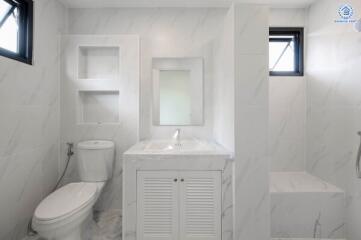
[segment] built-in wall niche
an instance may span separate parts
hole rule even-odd
[[[102,90],[82,90],[78,92],[78,124],[113,124],[119,122],[119,91],[115,90],[104,91]]]
[[[117,78],[119,70],[119,47],[105,46],[79,46],[78,63],[78,79],[113,79]]]

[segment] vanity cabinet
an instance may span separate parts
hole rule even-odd
[[[216,143],[194,139],[187,139],[176,143],[171,140],[149,140],[140,142],[129,149],[123,154],[123,207],[122,232],[123,240],[231,240],[233,236],[233,194],[232,173],[234,168],[232,154]]]
[[[136,232],[137,240],[221,240],[222,182],[222,171],[164,171],[137,171],[137,230]]]

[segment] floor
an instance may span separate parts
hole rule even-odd
[[[87,233],[85,239],[88,240],[119,240],[121,239],[122,231],[122,215],[120,210],[110,210],[112,211],[99,212],[95,212],[94,215],[94,223]]]
[[[296,213],[296,216],[292,216],[293,209],[300,209],[304,212],[315,213],[321,211],[317,208],[326,207],[323,212],[332,212],[340,207],[336,204],[327,203],[330,194],[333,200],[336,196],[344,194],[342,190],[322,180],[307,173],[301,172],[290,172],[286,173],[271,173],[271,184],[270,189],[273,202],[272,210],[272,214],[275,218],[272,225],[278,230],[272,235],[279,238],[272,238],[272,240],[330,240],[327,238],[306,238],[313,235],[312,231],[314,228],[309,229],[305,228],[304,232],[292,234],[292,227],[286,224],[297,225],[298,230],[303,225],[299,223],[307,223],[313,222],[313,219],[299,219],[300,214]],[[110,211],[95,212],[93,216],[94,221],[85,233],[84,240],[120,240],[122,229],[122,215],[120,210],[108,210]],[[310,198],[309,194],[317,196],[313,201],[312,206],[316,206],[315,210],[311,207],[309,202],[306,202],[305,208],[302,207],[302,198],[303,194],[308,194],[304,196],[306,200]],[[286,236],[298,236],[299,238],[280,238],[285,236],[278,236],[278,232],[287,233]],[[37,237],[28,237],[23,240],[42,240]],[[341,235],[339,236],[333,236],[332,240],[343,240]],[[301,202],[296,201],[292,198],[295,193],[298,199],[301,199]],[[286,216],[290,215],[291,219],[288,219],[281,213],[285,211]],[[324,222],[324,225],[335,225],[332,223]],[[316,205],[320,197],[320,206]],[[286,219],[287,224],[279,220]],[[325,226],[323,226],[323,231],[326,231]],[[296,220],[303,220],[298,223]],[[319,236],[325,236],[323,234]],[[343,203],[341,198],[341,203]]]
[[[91,225],[90,228],[85,231],[85,236],[83,236],[83,240],[121,240],[122,228],[121,229],[122,223],[122,216],[120,210],[109,210],[111,211],[94,212],[94,221]],[[32,237],[27,237],[22,240],[44,240],[36,235]]]
[[[121,231],[122,233],[121,224],[122,218],[120,210],[110,210],[112,211],[98,212],[94,212],[94,223],[88,231],[86,231],[86,236],[83,238],[86,240],[121,240]],[[315,240],[315,238],[272,238],[272,240]],[[28,237],[23,240],[43,240],[38,237]],[[320,238],[316,238],[316,240],[332,240],[330,239]],[[343,239],[331,239],[334,240],[345,240]]]
[[[346,240],[344,239],[329,239],[321,238],[323,239],[319,238],[272,238],[272,240]]]

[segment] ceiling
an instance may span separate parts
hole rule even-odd
[[[232,2],[241,3],[263,4],[270,5],[274,7],[290,7],[297,8],[306,7],[316,0],[58,0],[63,3],[70,8],[95,8],[118,7],[226,7],[230,6]]]

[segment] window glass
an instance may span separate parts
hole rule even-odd
[[[18,8],[9,4],[3,0],[0,0],[0,47],[15,53],[18,53],[19,49],[18,47],[19,39],[18,40],[19,35],[18,31],[19,29],[18,12]]]
[[[295,71],[295,60],[294,45],[294,41],[289,41],[291,42],[270,42],[269,45],[269,70],[272,71]]]
[[[0,0],[0,56],[6,57],[29,64],[32,64],[33,30],[33,0]]]
[[[270,28],[269,43],[269,67],[270,75],[281,76],[303,76],[303,28]]]
[[[7,2],[3,0],[1,0],[0,3],[0,19],[4,19],[3,18],[8,11],[9,11],[12,6],[12,5]]]

